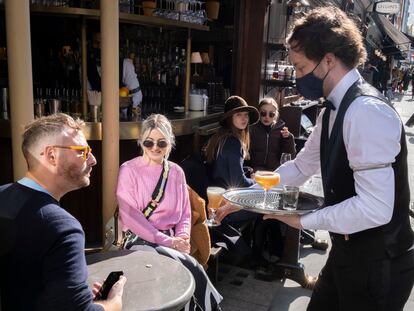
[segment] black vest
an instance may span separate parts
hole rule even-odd
[[[88,59],[87,74],[88,80],[92,90],[101,92],[101,77],[99,73],[97,67],[99,62],[100,63],[101,62],[100,57],[102,56],[98,55],[94,55],[98,52],[95,51],[95,53],[91,51],[88,54]],[[123,63],[124,59],[120,57],[119,62],[119,86],[120,88],[125,86],[125,85],[122,80],[123,80]]]
[[[395,257],[405,252],[413,245],[414,235],[410,225],[409,216],[409,207],[410,195],[408,177],[406,140],[403,126],[400,140],[401,150],[392,166],[395,178],[395,193],[394,208],[392,218],[388,224],[349,235],[349,242],[354,245],[363,253],[363,257],[376,258],[383,258],[384,256]],[[345,114],[348,108],[358,96],[371,96],[388,103],[387,99],[383,97],[381,93],[362,79],[353,84],[347,91],[339,107],[330,137],[328,135],[329,128],[322,126],[320,150],[321,168],[325,200],[325,205],[329,206],[343,201],[356,195],[353,172],[349,165],[347,154],[343,139],[343,123]],[[323,118],[330,116],[326,114]]]

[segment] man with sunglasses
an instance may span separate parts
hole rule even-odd
[[[278,169],[283,184],[300,185],[317,172],[321,171],[325,202],[324,208],[302,216],[297,215],[266,217],[278,219],[297,229],[320,229],[329,231],[332,242],[332,248],[326,263],[315,285],[307,310],[403,310],[414,284],[414,253],[413,248],[414,236],[409,219],[410,192],[408,183],[406,139],[402,123],[398,115],[379,91],[364,81],[356,68],[366,61],[366,52],[362,36],[355,23],[340,9],[332,7],[314,9],[296,22],[288,41],[290,46],[289,57],[296,69],[296,85],[300,95],[313,100],[326,96],[326,107],[318,118],[315,128],[303,148],[293,161],[287,162]]]
[[[35,120],[26,126],[23,136],[22,150],[27,163],[28,169],[25,177],[12,184],[0,186],[0,220],[7,219],[7,226],[0,228],[0,237],[8,239],[8,249],[0,253],[0,278],[1,310],[122,310],[122,290],[126,280],[124,276],[115,284],[106,300],[93,303],[92,299],[102,285],[97,282],[91,292],[87,284],[87,269],[84,253],[84,233],[79,222],[59,206],[59,201],[66,193],[89,185],[92,168],[96,161],[82,131],[83,122],[64,114],[56,114]]]

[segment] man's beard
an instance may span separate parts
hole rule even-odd
[[[58,175],[64,177],[64,178],[70,185],[74,186],[74,189],[77,189],[89,186],[90,182],[90,180],[88,176],[87,176],[91,169],[90,167],[81,168],[80,169],[78,165],[74,164],[64,164],[58,171]]]

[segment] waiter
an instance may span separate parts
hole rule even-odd
[[[277,170],[285,184],[300,185],[321,168],[326,208],[303,216],[282,216],[266,215],[265,219],[276,218],[297,229],[320,229],[329,231],[333,244],[326,264],[320,273],[307,310],[402,310],[412,290],[414,279],[413,233],[409,220],[409,205],[410,197],[407,168],[407,153],[405,133],[400,118],[380,92],[363,80],[356,67],[366,61],[366,52],[361,34],[355,24],[340,9],[329,7],[315,9],[297,21],[288,40],[290,46],[289,57],[296,69],[298,93],[311,100],[326,96],[328,106],[321,112],[313,132],[295,160],[288,162]]]
[[[135,108],[140,107],[143,98],[142,93],[133,62],[134,54],[130,52],[129,58],[122,59],[119,65],[120,67],[120,87],[123,86],[127,87],[131,96],[132,94],[133,107]],[[88,67],[87,71],[88,79],[88,89],[101,92],[101,35],[98,31],[92,34],[92,44],[91,49],[88,54]]]
[[[135,57],[135,53],[130,53],[128,58],[123,59],[122,67],[120,77],[122,80],[121,84],[127,87],[131,96],[132,94],[133,107],[135,108],[140,107],[143,98],[142,93],[135,69],[133,61]]]

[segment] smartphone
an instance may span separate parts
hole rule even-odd
[[[95,297],[94,301],[99,300],[106,300],[110,291],[112,287],[119,279],[122,274],[123,276],[123,271],[112,271],[114,272],[110,272],[110,273],[103,283],[101,288]]]

